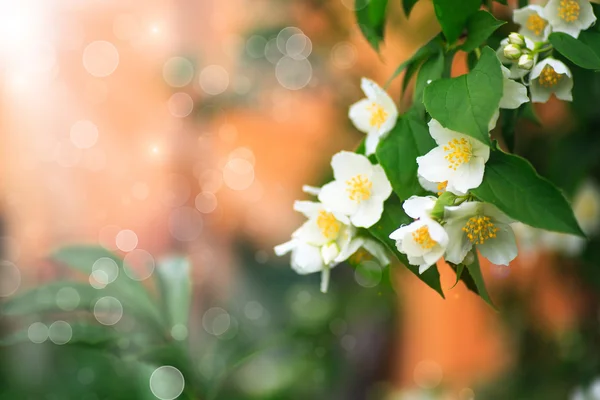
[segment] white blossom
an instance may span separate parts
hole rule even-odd
[[[374,82],[364,77],[361,82],[361,88],[367,97],[352,105],[349,110],[349,117],[357,129],[367,134],[365,146],[367,156],[375,153],[378,143],[386,134],[392,130],[396,123],[398,115],[398,110],[394,102],[387,92],[380,87]]]
[[[440,259],[443,255],[448,244],[448,235],[442,226],[437,222],[430,218],[430,214],[436,202],[435,197],[422,197],[414,196],[403,203],[403,208],[409,216],[417,220],[408,225],[401,227],[390,234],[390,238],[396,241],[396,246],[399,251],[407,255],[409,264],[419,266],[419,273],[423,273]]]
[[[518,60],[510,60],[504,56],[504,47],[509,43],[507,37],[500,42],[500,45],[496,52],[497,55],[502,64],[509,67],[511,79],[519,79],[527,75],[530,71],[518,67]],[[532,51],[535,45],[529,38],[525,37],[526,48]],[[534,64],[537,63],[538,54],[534,54]]]
[[[449,240],[445,256],[446,261],[456,264],[462,263],[468,252],[475,246],[480,251],[481,255],[493,263],[499,265],[507,265],[517,256],[517,248],[514,234],[509,224],[514,222],[491,204],[479,202],[466,202],[457,206],[446,207],[444,219],[447,221],[445,227]]]
[[[485,166],[490,154],[490,150],[488,146],[469,136],[444,128],[437,120],[433,119],[428,123],[430,132],[438,146],[425,155],[417,158],[418,168],[418,174],[430,182],[447,182],[447,185],[461,192],[465,193],[470,189],[478,187],[482,182]]]
[[[524,103],[529,102],[529,98],[527,92],[527,88],[522,84],[511,79],[510,78],[510,70],[504,66],[500,66],[503,74],[503,94],[498,107],[505,109],[515,109]]]
[[[331,165],[332,165],[335,180],[323,186],[319,195],[319,199],[327,208],[348,216],[352,224],[357,227],[369,228],[380,219],[383,212],[383,204],[392,192],[392,187],[381,165],[373,165],[367,157],[352,152],[342,151],[333,156]]]
[[[291,266],[298,274],[308,274],[318,272],[322,272],[321,290],[326,293],[329,280],[329,270],[347,259],[355,252],[362,247],[373,255],[384,265],[389,264],[389,260],[381,244],[370,239],[356,236],[356,228],[350,225],[348,217],[338,213],[330,212],[320,203],[308,201],[296,201],[294,209],[303,213],[309,219],[293,233],[290,241],[275,247],[275,253],[280,256],[291,251]]]
[[[576,39],[582,30],[589,28],[596,20],[591,3],[587,0],[549,0],[543,10],[543,17],[551,24],[553,32],[562,32],[570,35]]]
[[[538,102],[543,103],[547,102],[553,92],[559,100],[572,101],[572,95],[573,81],[571,72],[567,66],[562,62],[553,58],[548,57],[534,66],[531,72],[530,79],[530,86],[532,102]]]
[[[552,26],[550,24],[544,17],[543,7],[536,5],[527,5],[529,6],[514,10],[513,17],[513,21],[521,26],[519,33],[536,42],[542,42],[547,40],[552,30]]]

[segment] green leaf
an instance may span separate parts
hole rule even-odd
[[[440,195],[435,204],[431,212],[431,217],[435,219],[442,220],[444,216],[445,209],[447,206],[451,206],[455,203],[457,196],[451,192],[447,191]]]
[[[424,46],[418,49],[413,55],[413,56],[401,63],[387,81],[384,87],[388,87],[393,80],[402,72],[408,67],[414,64],[418,64],[431,55],[442,51],[443,49],[441,39],[439,35],[435,37]],[[413,73],[417,70],[415,69]]]
[[[491,152],[490,157],[485,167],[485,172],[482,184],[477,188],[470,191],[481,200],[493,204],[510,217],[533,227],[559,232],[583,236],[584,235],[575,218],[571,207],[561,192],[548,180],[538,175],[530,163],[519,156],[508,154],[499,150]]]
[[[68,343],[70,345],[83,344],[97,347],[115,341],[121,335],[111,327],[98,324],[93,324],[82,322],[70,322],[69,324],[72,330],[72,335]],[[17,331],[3,338],[0,342],[0,346],[9,346],[21,343],[29,343],[30,341],[28,334],[28,326],[27,328]]]
[[[558,32],[554,32],[549,37],[549,39],[554,48],[561,54],[575,64],[585,69],[600,70],[600,57],[594,52],[593,48],[589,46],[580,40],[574,38],[566,33]],[[600,37],[598,34],[592,33],[595,36]]]
[[[473,254],[475,255],[474,260],[471,264],[466,266],[467,271],[463,271],[461,275],[461,279],[466,285],[470,290],[477,294],[493,308],[497,310],[490,297],[486,287],[484,279],[482,274],[478,256],[476,252]]]
[[[461,47],[462,50],[466,52],[471,52],[483,44],[498,28],[507,23],[497,19],[487,11],[483,10],[479,10],[474,14],[470,16],[467,22],[467,29],[468,35],[466,40]]]
[[[508,5],[508,1],[506,0],[494,0],[497,2],[504,5]]]
[[[522,117],[532,122],[538,126],[541,126],[541,122],[539,119],[531,102],[528,102],[521,105],[522,115]]]
[[[464,270],[465,265],[462,262],[460,265],[459,263],[456,267],[452,266],[456,273],[456,280],[454,284],[451,288],[452,289],[457,285],[461,278],[462,274]]]
[[[406,16],[408,18],[412,9],[419,0],[402,0],[403,9]]]
[[[445,58],[443,53],[441,52],[435,54],[424,62],[419,71],[417,78],[413,95],[413,108],[421,117],[425,108],[423,102],[423,92],[428,83],[437,80],[441,78],[444,70],[444,64]]]
[[[442,30],[447,40],[450,44],[454,43],[460,36],[470,16],[477,12],[481,4],[481,0],[461,0],[458,4],[456,0],[433,0],[433,3],[436,16],[442,28]]]
[[[171,327],[178,325],[184,325],[187,329],[189,316],[192,291],[189,260],[182,257],[171,257],[164,260],[158,264],[156,272],[165,314],[165,319],[169,321]]]
[[[390,234],[404,224],[409,224],[413,221],[406,214],[396,198],[390,198],[384,205],[384,211],[379,222],[369,229],[370,233],[381,242],[397,257],[400,262],[421,280],[437,292],[444,298],[444,294],[440,282],[440,276],[436,265],[434,265],[422,274],[419,274],[417,266],[410,265],[406,256],[398,251],[395,244],[395,241],[389,238]]]
[[[155,302],[153,302],[148,293],[140,282],[133,280],[124,272],[123,265],[123,261],[111,252],[99,246],[91,246],[68,246],[60,249],[52,255],[53,259],[71,268],[83,272],[88,277],[92,272],[92,267],[97,260],[104,257],[109,258],[116,262],[119,269],[118,277],[113,282],[108,284],[109,288],[114,291],[116,297],[124,304],[130,307],[133,312],[135,317],[143,319],[153,324],[157,327],[164,327],[160,312]]]
[[[498,109],[503,90],[503,77],[498,59],[494,50],[486,46],[482,51],[482,55],[476,67],[469,73],[455,78],[441,79],[433,82],[424,89],[424,101],[427,112],[443,126],[449,129],[471,136],[487,145],[491,145],[489,134],[489,122],[494,114]]]
[[[384,34],[387,0],[356,0],[355,2],[356,16],[359,26],[363,34],[372,47],[377,51],[379,51],[379,44],[384,38]]]
[[[419,183],[417,177],[417,167],[416,158],[425,154],[435,147],[435,143],[429,134],[427,127],[423,121],[409,114],[404,114],[397,122],[394,128],[380,143],[376,151],[376,155],[379,162],[391,183],[394,190],[401,200],[405,200],[416,194],[424,194],[425,192]]]

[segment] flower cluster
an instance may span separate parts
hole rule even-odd
[[[537,5],[530,5],[514,11],[513,18],[515,23],[521,25],[518,33],[514,32],[502,41],[498,54],[503,64],[510,66],[510,78],[524,80],[529,73],[528,79],[532,102],[546,103],[553,93],[561,100],[572,101],[573,78],[570,69],[562,62],[552,57],[552,45],[547,41],[551,32],[561,32],[577,38],[582,30],[589,28],[597,20],[589,0],[550,0],[544,7]]]

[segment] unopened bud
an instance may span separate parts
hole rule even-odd
[[[504,47],[504,56],[509,59],[511,60],[515,60],[519,59],[520,56],[521,58],[522,52],[521,47],[518,45],[513,44],[509,44]]]
[[[522,54],[518,61],[518,67],[521,69],[526,70],[530,70],[533,68],[534,62],[533,56],[530,54]]]
[[[467,266],[472,264],[475,260],[475,256],[472,251],[471,251],[467,253],[463,261],[463,264]]]
[[[521,46],[525,46],[525,40],[524,36],[518,33],[514,32],[513,31],[510,35],[509,33],[508,39],[509,43],[514,45]]]

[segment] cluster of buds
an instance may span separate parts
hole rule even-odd
[[[504,56],[508,59],[517,62],[519,68],[525,70],[532,70],[534,63],[534,56],[531,49],[529,49],[523,35],[513,32],[508,37],[508,44],[503,48]]]

